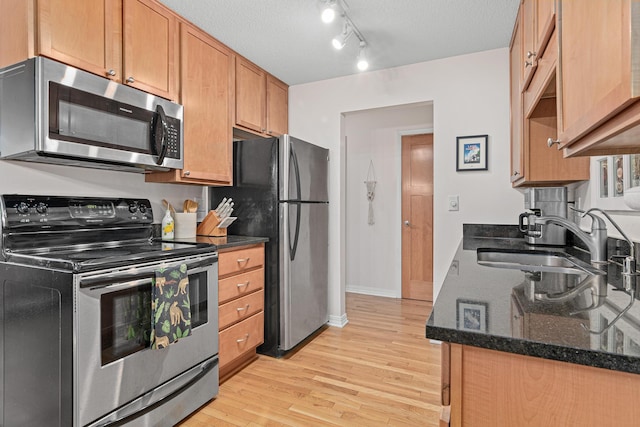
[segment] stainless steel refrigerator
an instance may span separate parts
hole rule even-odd
[[[276,138],[239,141],[234,142],[234,187],[212,187],[210,191],[211,204],[215,206],[225,197],[233,198],[236,220],[228,229],[228,234],[237,235],[269,237],[265,250],[265,342],[257,349],[260,353],[276,356],[283,355],[328,322],[328,150],[290,136],[286,135]]]

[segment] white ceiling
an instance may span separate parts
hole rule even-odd
[[[163,3],[231,48],[289,85],[305,83],[358,73],[355,63],[358,52],[357,38],[351,37],[343,50],[337,52],[331,45],[331,39],[342,31],[342,24],[337,20],[331,24],[324,24],[320,19],[320,0],[159,0]],[[345,0],[348,15],[366,39],[369,46],[367,53],[371,71],[492,49],[508,47],[520,0]]]

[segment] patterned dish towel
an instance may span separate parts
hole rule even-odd
[[[171,268],[159,268],[155,273],[155,278],[152,283],[151,348],[156,349],[164,348],[180,339],[191,335],[191,317],[189,295],[189,283],[186,263],[179,266]]]

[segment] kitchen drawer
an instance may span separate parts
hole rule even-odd
[[[247,318],[263,309],[264,305],[264,290],[258,291],[219,306],[219,329],[221,330],[237,322]]]
[[[234,298],[246,295],[264,287],[264,268],[259,268],[261,269],[251,271],[226,278],[219,281],[218,296],[220,305]]]
[[[263,265],[264,261],[264,249],[263,244],[242,249],[226,252],[219,252],[219,276],[221,277],[229,274],[240,273]]]
[[[230,327],[219,333],[219,362],[221,370],[227,364],[248,351],[253,351],[254,348],[263,343],[264,327],[264,312],[261,311],[245,320]]]

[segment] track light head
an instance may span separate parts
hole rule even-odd
[[[334,21],[337,14],[337,5],[335,0],[327,0],[325,5],[323,7],[321,14],[321,18],[324,23],[330,23]]]
[[[341,33],[332,39],[332,43],[333,47],[337,50],[341,50],[345,45],[349,37],[352,33],[353,32],[351,28],[348,24],[349,23],[345,23],[344,26],[342,33]]]
[[[360,41],[360,48],[358,57],[357,66],[358,70],[363,71],[367,70],[369,66],[369,64],[368,60],[366,56],[366,44],[364,41]]]

